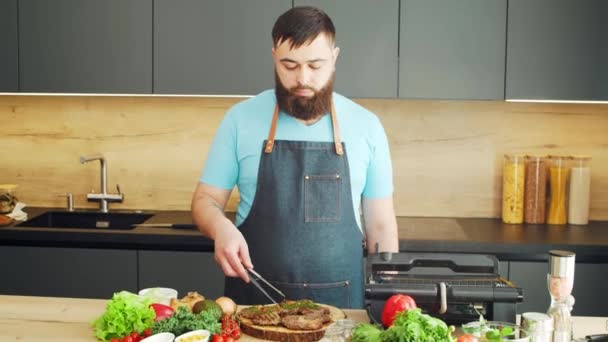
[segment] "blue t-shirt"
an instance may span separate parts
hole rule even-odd
[[[240,195],[235,225],[240,225],[248,215],[255,196],[258,172],[263,142],[268,136],[276,101],[274,90],[270,89],[252,98],[243,101],[230,108],[220,125],[213,140],[200,181],[209,185],[224,189],[232,189],[237,184]],[[379,120],[374,114],[350,100],[334,92],[333,99],[342,141],[344,142],[349,163],[354,214],[360,227],[359,217],[361,197],[372,198],[382,198],[392,195],[393,188],[392,177],[392,168],[387,137]],[[290,115],[280,112],[278,119],[275,140],[333,142],[331,115],[325,115],[313,125],[305,125]]]

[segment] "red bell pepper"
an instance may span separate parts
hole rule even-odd
[[[166,305],[157,303],[152,303],[154,304],[150,304],[150,306],[155,312],[156,318],[155,316],[155,321],[159,321],[170,317],[173,315],[174,311],[171,307]]]
[[[413,298],[407,295],[400,294],[396,294],[389,297],[385,304],[381,315],[381,319],[383,324],[386,329],[391,326],[394,320],[397,313],[411,309],[417,308],[416,304]]]

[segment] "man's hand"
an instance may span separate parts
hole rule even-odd
[[[229,277],[239,277],[246,282],[250,282],[247,270],[253,267],[251,263],[248,246],[242,234],[235,226],[230,223],[216,230],[215,239],[215,259],[222,269],[225,275]]]

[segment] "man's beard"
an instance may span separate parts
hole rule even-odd
[[[279,108],[284,112],[298,119],[306,121],[317,119],[330,111],[332,98],[334,79],[334,73],[325,86],[319,90],[313,88],[308,86],[298,86],[288,89],[284,87],[275,70],[275,92]],[[300,96],[296,96],[295,93],[298,89],[309,89],[313,91],[313,96],[309,97]]]

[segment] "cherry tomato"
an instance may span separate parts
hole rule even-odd
[[[383,325],[387,328],[392,325],[393,322],[397,313],[411,309],[417,308],[416,304],[413,298],[407,295],[401,294],[391,295],[384,305],[381,318]]]
[[[120,342],[122,341],[118,338],[113,338],[109,341],[112,342]]]
[[[457,342],[477,342],[479,341],[477,337],[474,336],[469,334],[465,334],[458,337]]]
[[[127,336],[125,336],[122,340],[122,342],[134,342],[132,337],[129,335]]]
[[[222,334],[223,340],[223,342],[234,342],[234,338],[231,336],[227,334]]]
[[[211,337],[211,342],[224,342],[224,340],[223,336],[219,334],[216,334]]]
[[[145,337],[151,336],[152,334],[151,328],[148,328],[144,330],[143,335]]]
[[[240,338],[241,334],[241,332],[239,328],[238,327],[234,329],[233,329],[230,334],[231,336],[234,340],[238,340]]]

